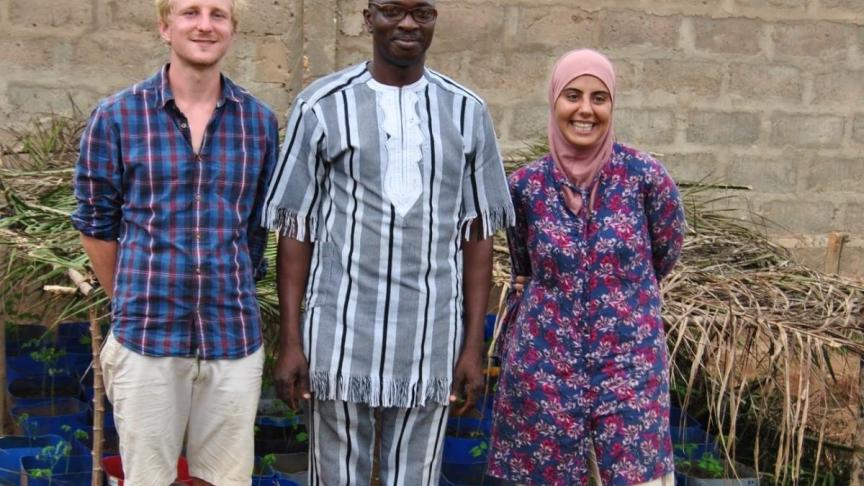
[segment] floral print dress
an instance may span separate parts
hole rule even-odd
[[[566,179],[548,155],[513,173],[509,180],[518,223],[508,234],[514,276],[530,276],[521,295],[508,295],[508,313],[501,341],[502,367],[495,406],[489,469],[489,474],[521,483],[544,485],[587,485],[589,448],[594,447],[604,486],[622,486],[642,483],[673,473],[673,460],[669,426],[668,361],[658,282],[671,271],[680,254],[686,224],[678,189],[661,164],[647,154],[616,143],[611,161],[601,169],[590,215],[587,203],[575,215],[566,207],[560,188]],[[583,201],[590,201],[590,194],[584,193]]]

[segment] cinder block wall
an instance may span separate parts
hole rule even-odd
[[[679,180],[710,180],[751,187],[740,203],[787,228],[771,232],[820,269],[826,236],[831,230],[850,233],[841,264],[844,273],[864,275],[864,0],[437,0],[440,14],[429,65],[462,81],[489,101],[505,151],[543,135],[547,110],[545,96],[547,74],[555,57],[572,48],[586,46],[602,50],[615,60],[621,77],[615,127],[621,140],[659,154]],[[69,98],[86,112],[98,99],[156,70],[165,59],[165,49],[157,37],[151,0],[0,0],[0,130],[50,112],[69,112]],[[297,90],[316,77],[370,56],[370,39],[361,26],[365,0],[247,0],[251,8],[244,13],[239,36],[225,70],[283,114]]]

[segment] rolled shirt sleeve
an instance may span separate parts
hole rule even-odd
[[[268,184],[271,178],[277,161],[279,149],[278,144],[278,123],[274,115],[268,111],[267,125],[267,143],[263,170],[259,178],[255,202],[249,221],[248,242],[250,257],[253,267],[253,278],[257,281],[263,279],[267,271],[267,262],[263,255],[267,245],[268,231],[262,220],[266,201]]]
[[[109,112],[102,105],[93,111],[81,138],[79,157],[76,164],[74,175],[74,193],[78,204],[76,209],[71,216],[73,226],[84,235],[103,240],[115,240],[119,236],[121,216],[121,206],[123,202],[122,181],[122,165],[119,151],[120,141]]]

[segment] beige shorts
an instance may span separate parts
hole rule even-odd
[[[219,486],[249,485],[254,462],[254,422],[260,391],[264,356],[262,348],[244,358],[233,360],[200,360],[196,358],[150,357],[136,353],[122,346],[111,333],[107,338],[101,354],[106,394],[114,408],[114,417],[119,437],[126,486],[165,486],[173,482],[176,476],[176,464],[185,443],[190,475]]]

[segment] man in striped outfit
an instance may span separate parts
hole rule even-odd
[[[268,192],[264,223],[279,232],[278,280],[281,311],[281,352],[274,372],[278,391],[293,406],[306,402],[310,442],[310,485],[369,485],[373,457],[375,421],[381,419],[381,484],[437,485],[448,406],[458,402],[456,413],[469,409],[482,391],[483,320],[489,292],[493,232],[513,223],[514,215],[491,120],[485,103],[470,91],[442,75],[425,68],[425,53],[431,42],[438,13],[432,0],[388,0],[370,3],[364,12],[365,24],[373,39],[373,59],[317,80],[298,96],[290,113],[283,147]]]

